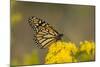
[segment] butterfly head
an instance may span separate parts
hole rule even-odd
[[[56,38],[57,40],[61,40],[61,39],[63,35],[64,34],[59,34]]]

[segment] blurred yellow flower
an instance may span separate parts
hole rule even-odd
[[[39,64],[39,61],[37,53],[34,49],[32,53],[33,54],[26,54],[23,59],[23,65],[30,65],[35,64]]]
[[[11,66],[14,67],[15,66],[16,67],[22,65],[28,65],[39,64],[40,62],[39,63],[39,58],[36,51],[34,50],[33,49],[32,54],[25,54],[22,61],[21,62],[17,62],[20,61],[16,58],[17,59],[14,58],[11,62]]]
[[[86,42],[80,42],[80,50],[81,52],[84,51],[82,52],[86,51],[88,54],[92,53],[93,55],[95,50],[95,46],[94,42],[84,41]]]
[[[11,24],[16,25],[16,23],[19,23],[22,19],[22,13],[19,12],[19,10],[15,10],[16,6],[15,8],[16,3],[17,5],[16,0],[11,0]]]
[[[18,13],[14,13],[16,14],[12,14],[11,19],[12,24],[15,24],[19,22],[22,18],[22,14]]]
[[[51,45],[48,49],[48,52],[45,59],[45,64],[59,63],[63,63],[72,62],[77,62],[76,58],[74,56],[75,54],[78,50],[74,43],[68,42],[67,42],[60,41],[56,42],[52,44]]]

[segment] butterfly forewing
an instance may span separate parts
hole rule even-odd
[[[45,48],[47,46],[51,43],[57,40],[56,37],[58,37],[59,33],[55,30],[54,30],[52,26],[51,26],[47,23],[44,21],[38,18],[33,16],[34,17],[30,17],[29,19],[29,23],[32,28],[33,28],[34,32],[34,40],[38,47],[39,46],[41,48]]]

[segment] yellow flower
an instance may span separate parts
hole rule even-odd
[[[78,50],[74,43],[68,42],[69,43],[61,41],[57,41],[57,42],[50,44],[52,45],[48,48],[48,52],[45,58],[45,64],[59,63],[63,63],[72,62],[77,62],[77,61],[74,56],[75,54]]]
[[[11,16],[11,20],[12,24],[15,24],[19,22],[22,18],[22,14],[18,13],[13,14]]]
[[[26,54],[23,59],[23,65],[30,65],[35,64],[39,64],[39,61],[37,53],[34,49],[32,52],[32,54]]]
[[[84,41],[86,42],[80,42],[80,51],[84,51],[82,52],[86,51],[89,55],[92,51],[93,55],[95,50],[95,46],[94,42]]]
[[[37,53],[36,50],[32,50],[32,53],[30,54],[26,54],[23,56],[23,60],[20,60],[23,62],[18,62],[20,61],[16,58],[15,57],[12,61],[11,59],[11,66],[13,67],[17,67],[21,65],[29,65],[40,64],[39,58]]]

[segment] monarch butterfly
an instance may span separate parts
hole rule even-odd
[[[47,23],[41,19],[34,16],[33,16],[29,18],[28,21],[30,25],[33,29],[34,33],[34,39],[32,40],[34,40],[38,47],[43,48],[47,47],[48,45],[58,40],[60,40],[63,35],[64,34],[60,34],[54,29],[52,29],[54,28]]]

